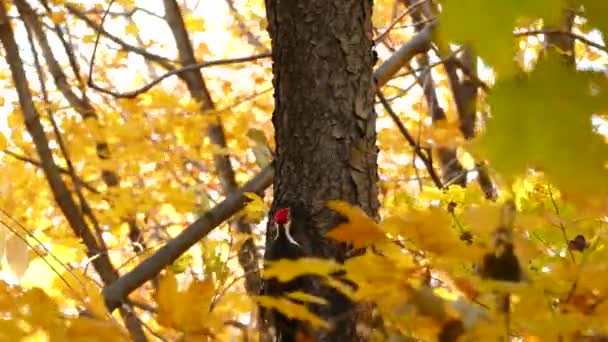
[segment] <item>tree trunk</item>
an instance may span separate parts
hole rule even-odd
[[[301,246],[302,255],[336,259],[342,261],[349,256],[349,247],[326,239],[323,235],[338,223],[340,218],[324,206],[328,200],[343,200],[359,206],[372,217],[377,216],[377,157],[372,70],[372,0],[308,0],[294,1],[266,0],[269,33],[272,40],[275,108],[273,116],[276,144],[276,162],[273,211],[278,208],[289,207],[292,213],[291,233]],[[316,341],[357,341],[355,305],[314,279],[309,279],[301,283],[299,290],[325,297],[331,303],[327,306],[310,308],[334,325],[331,330],[313,333]],[[279,341],[285,341],[279,327],[275,327]],[[273,244],[269,230],[266,249]],[[273,326],[273,317],[270,313],[268,325]]]

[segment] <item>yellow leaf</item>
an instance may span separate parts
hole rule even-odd
[[[137,26],[134,22],[130,22],[126,27],[125,29],[125,33],[129,35],[137,35],[139,32],[139,30]]]
[[[364,247],[379,242],[386,241],[386,237],[384,233],[376,223],[361,209],[341,201],[329,201],[326,205],[330,208],[346,217],[348,222],[340,224],[328,232],[326,236],[341,242],[351,242],[355,248]]]
[[[5,102],[5,98],[2,96],[0,96],[0,106],[4,106]]]
[[[299,301],[318,304],[325,305],[327,304],[327,300],[324,298],[317,296],[312,295],[301,291],[296,291],[294,292],[289,292],[287,295],[288,298]]]
[[[5,138],[4,134],[0,133],[0,151],[4,150],[8,144],[8,142],[6,140],[6,136]]]
[[[457,151],[457,158],[458,160],[465,169],[470,170],[474,169],[475,167],[475,161],[472,155],[462,148],[458,148]]]
[[[75,341],[101,342],[114,341],[119,342],[123,341],[125,342],[130,341],[125,331],[113,320],[102,320],[86,318],[78,318],[71,323],[65,333],[66,339],[64,340]]]
[[[204,331],[211,331],[215,327],[221,327],[223,320],[219,320],[217,316],[210,311],[210,304],[215,293],[215,286],[213,282],[209,280],[194,280],[185,291],[179,291],[176,278],[172,272],[168,272],[161,277],[156,296],[158,307],[158,313],[157,320],[159,324],[168,327],[185,332],[192,333]]]
[[[432,289],[426,286],[423,286],[413,291],[412,292],[410,298],[410,304],[414,305],[419,313],[422,315],[431,317],[437,319],[438,321],[442,321],[446,318],[447,314],[445,305],[445,301],[440,297],[435,294]]]
[[[455,148],[464,143],[464,138],[461,132],[458,122],[449,122],[446,120],[441,120],[433,124],[433,129],[431,134],[431,138],[435,147]]]
[[[200,32],[204,31],[205,22],[203,17],[195,17],[191,15],[186,15],[185,20],[185,24],[188,31],[193,32]]]
[[[263,199],[255,193],[248,192],[243,195],[251,200],[247,204],[242,210],[240,214],[244,217],[245,220],[249,222],[253,222],[257,223],[265,216],[269,209]]]
[[[436,254],[440,256],[462,258],[477,261],[484,252],[478,246],[474,245],[469,246],[459,239],[455,229],[451,227],[451,220],[447,212],[438,208],[431,208],[427,210],[416,210],[403,217],[393,218],[389,221],[390,226],[389,231],[398,231],[400,235],[406,237],[419,249]]]
[[[19,280],[21,279],[28,267],[30,259],[29,256],[29,246],[27,246],[23,240],[15,235],[11,235],[6,241],[6,258],[8,265],[12,271],[15,277]]]
[[[487,238],[496,228],[500,222],[500,215],[501,209],[499,205],[495,204],[482,204],[484,205],[472,206],[468,206],[464,209],[463,216],[463,222],[469,226],[475,235],[480,235]]]
[[[95,34],[87,34],[83,36],[83,42],[86,43],[94,43],[97,37],[97,35]]]
[[[156,294],[156,300],[158,304],[157,320],[159,324],[169,327],[175,327],[173,319],[175,314],[174,311],[174,304],[179,302],[179,297],[177,280],[171,271],[169,271],[161,277]]]
[[[269,262],[268,266],[264,269],[263,276],[265,279],[276,278],[282,282],[287,282],[297,277],[305,275],[312,275],[327,276],[341,269],[341,265],[334,261],[326,259],[316,258],[301,258],[296,260],[282,259],[275,261]]]
[[[52,12],[50,16],[53,23],[56,24],[60,24],[64,22],[65,20],[65,12]]]
[[[96,286],[92,285],[92,283],[88,282],[87,290],[88,296],[86,299],[86,306],[89,312],[99,319],[108,318],[108,313],[106,309],[105,302],[100,289]]]
[[[260,296],[256,298],[259,305],[269,308],[275,309],[290,318],[299,320],[310,323],[314,328],[329,328],[330,324],[317,316],[314,313],[310,312],[306,306],[294,303],[288,299],[280,297]]]
[[[6,248],[7,231],[4,227],[0,227],[0,260],[2,260],[4,256]],[[0,134],[0,143],[4,135]]]
[[[215,292],[215,287],[213,282],[209,280],[195,280],[190,285],[186,291],[180,294],[180,299],[178,303],[174,302],[175,312],[174,323],[176,324],[176,328],[185,332],[198,332],[207,330],[219,323],[214,321],[214,317],[209,310],[212,298]]]
[[[443,191],[434,187],[424,187],[421,193],[417,196],[420,201],[439,201],[444,198],[443,197]]]

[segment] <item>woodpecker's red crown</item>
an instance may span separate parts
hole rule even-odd
[[[275,213],[274,218],[274,222],[277,224],[286,224],[289,220],[290,212],[289,208],[279,208]]]

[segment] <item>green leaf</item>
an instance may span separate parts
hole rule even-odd
[[[496,170],[506,176],[524,173],[530,166],[546,172],[548,179],[566,192],[582,194],[604,194],[608,188],[607,178],[608,174],[605,165],[608,149],[604,139],[592,130],[591,116],[606,108],[607,84],[604,76],[598,73],[576,71],[566,67],[557,60],[550,59],[537,66],[535,70],[525,77],[502,81],[497,83],[488,99],[491,109],[491,115],[484,134],[474,142],[474,149],[489,159]]]
[[[511,74],[516,68],[513,60],[516,49],[514,42],[513,31],[517,24],[528,23],[535,19],[543,18],[545,22],[556,23],[560,15],[560,2],[555,0],[514,0],[504,1],[482,0],[442,0],[442,12],[440,16],[440,35],[451,41],[463,44],[468,43],[472,44],[477,54],[496,70],[498,74]]]

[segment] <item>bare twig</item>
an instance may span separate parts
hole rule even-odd
[[[269,49],[249,30],[243,20],[242,16],[238,11],[234,4],[234,0],[225,0],[232,14],[236,21],[239,28],[247,37],[247,41],[252,45],[261,51],[268,51]]]
[[[411,135],[401,121],[390,105],[386,100],[384,96],[380,90],[377,90],[376,93],[386,111],[391,117],[397,126],[399,130],[414,150],[416,154],[424,163],[431,178],[438,189],[442,189],[444,187],[440,178],[435,171],[433,167],[432,162],[428,157],[423,151],[421,147]]]
[[[42,167],[42,164],[38,161],[34,159],[16,153],[10,150],[5,149],[2,152],[14,158],[38,167]],[[76,182],[77,182],[86,189],[94,193],[99,194],[100,192],[94,187],[85,181],[78,177],[75,178]],[[63,174],[70,176],[70,171],[62,167],[58,167],[58,171]]]
[[[608,48],[604,45],[594,42],[581,35],[568,31],[564,31],[560,29],[552,29],[544,28],[546,29],[531,30],[516,32],[513,34],[518,37],[543,34],[544,35],[561,35],[569,37],[577,40],[585,44],[606,52],[608,52]]]
[[[85,12],[81,11],[75,4],[66,4],[66,8],[69,12],[82,20],[96,32],[101,34],[114,42],[126,50],[140,55],[148,60],[153,61],[167,70],[174,70],[174,61],[168,58],[154,54],[144,49],[127,43],[123,40],[105,30],[104,28],[97,24],[87,16]]]
[[[244,57],[208,61],[187,66],[169,71],[147,84],[135,90],[124,92],[118,92],[101,87],[95,84],[89,76],[89,86],[94,89],[103,93],[119,98],[134,98],[144,93],[168,78],[175,75],[179,76],[181,74],[193,70],[201,69],[207,67],[237,63],[247,62],[269,57],[271,56],[269,52],[261,54]],[[91,66],[93,65],[93,61],[91,61]]]
[[[381,42],[387,37],[390,32],[395,26],[398,23],[406,16],[409,14],[419,6],[423,4],[427,1],[430,1],[428,0],[419,0],[419,1],[409,6],[408,7],[405,11],[395,18],[387,28],[375,39],[374,40],[374,44],[377,44]]]

